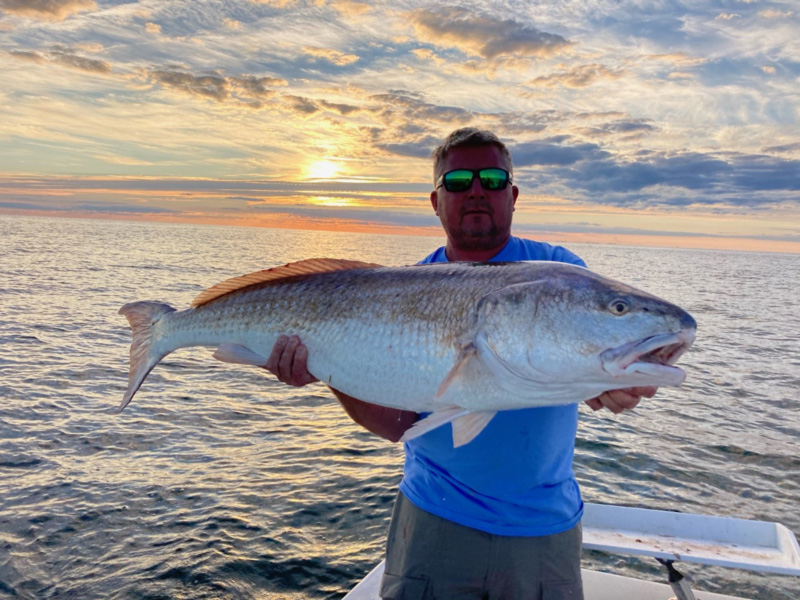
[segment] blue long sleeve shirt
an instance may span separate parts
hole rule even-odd
[[[577,403],[564,406],[531,408],[499,412],[473,441],[459,448],[453,448],[452,428],[449,423],[405,444],[406,458],[400,489],[412,503],[426,511],[466,526],[498,535],[521,536],[541,536],[563,532],[575,526],[582,517],[583,505],[572,467],[578,416]],[[489,262],[510,262],[524,260],[547,260],[586,266],[580,258],[563,247],[512,237],[503,249]],[[448,261],[443,246],[422,260],[422,264]]]

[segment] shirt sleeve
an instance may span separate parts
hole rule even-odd
[[[560,246],[556,246],[554,249],[553,258],[554,261],[562,262],[579,266],[587,268],[587,266],[584,260],[569,250]]]

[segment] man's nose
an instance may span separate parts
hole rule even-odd
[[[471,183],[470,187],[468,191],[470,197],[481,197],[483,194],[483,187],[481,183],[480,178],[477,174],[475,174]]]

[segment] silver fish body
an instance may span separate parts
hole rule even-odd
[[[680,385],[685,373],[673,365],[694,340],[696,323],[686,311],[654,296],[573,265],[545,261],[490,264],[452,263],[404,267],[386,267],[329,259],[313,259],[226,281],[202,293],[188,310],[177,311],[162,303],[140,302],[125,305],[120,311],[129,319],[134,333],[129,384],[122,406],[126,406],[151,369],[168,353],[186,346],[213,346],[219,360],[263,365],[280,334],[297,334],[308,349],[308,369],[319,380],[346,394],[371,403],[407,410],[434,413],[407,432],[408,440],[446,422],[453,422],[454,443],[459,446],[475,437],[498,410],[581,402],[609,390],[638,386]]]

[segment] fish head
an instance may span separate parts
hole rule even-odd
[[[531,281],[513,284],[491,295],[476,337],[479,353],[486,364],[493,364],[495,374],[502,372],[508,387],[538,389],[537,393],[565,394],[576,399],[588,399],[608,390],[639,386],[677,386],[683,382],[686,373],[675,364],[691,345],[696,335],[696,322],[690,314],[678,306],[647,293],[573,265],[553,265],[537,269]]]

